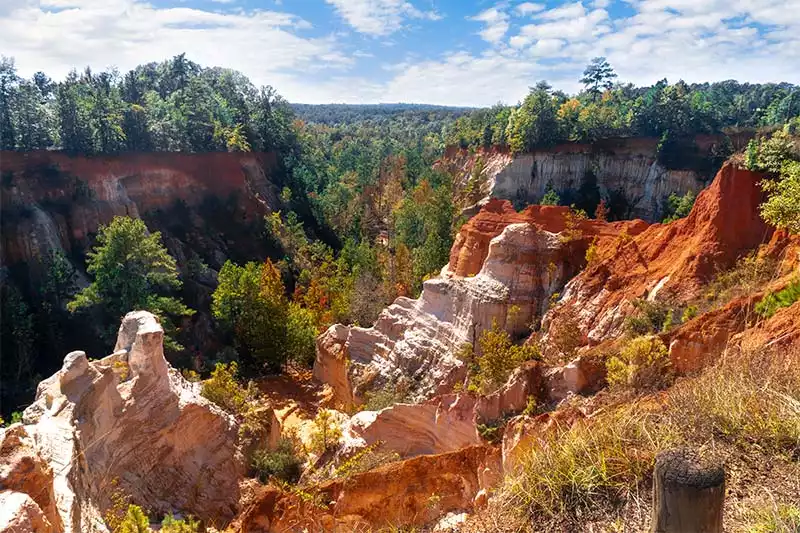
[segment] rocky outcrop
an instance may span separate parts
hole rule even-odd
[[[21,456],[25,439],[48,466],[42,472],[52,472],[52,483],[45,474],[30,479],[42,479],[47,490],[40,491],[35,487],[19,487],[33,498],[46,517],[51,506],[45,495],[53,493],[63,532],[105,531],[101,517],[116,490],[157,515],[176,511],[224,524],[236,514],[239,496],[239,481],[244,473],[241,455],[237,450],[238,426],[234,420],[199,394],[199,384],[188,382],[165,361],[163,351],[163,330],[156,317],[146,311],[127,314],[120,327],[115,354],[91,363],[84,352],[71,352],[65,359],[61,370],[40,384],[35,402],[23,413],[25,426],[3,436],[3,443],[12,442],[10,453],[3,444],[3,456]]]
[[[483,442],[478,432],[478,425],[484,423],[498,423],[501,419],[522,412],[532,399],[537,406],[548,401],[542,368],[540,362],[530,361],[516,369],[503,387],[490,395],[478,395],[470,393],[446,394],[420,404],[395,404],[380,411],[362,411],[352,416],[344,427],[344,443],[342,452],[346,455],[369,446],[379,446],[381,451],[396,453],[403,458],[426,454],[446,453]]]
[[[590,244],[614,241],[620,233],[637,234],[648,225],[641,221],[610,223],[576,218],[565,207],[531,206],[519,214],[505,201],[491,201],[461,230],[452,248],[450,262],[437,278],[426,281],[420,299],[399,298],[381,314],[372,329],[333,325],[318,341],[314,375],[334,389],[334,397],[346,407],[363,403],[365,392],[393,386],[401,377],[410,384],[411,399],[417,401],[450,392],[466,376],[466,367],[456,355],[464,344],[475,345],[480,333],[495,322],[515,336],[525,335],[543,314],[550,298],[585,264],[586,251]]]
[[[773,230],[760,219],[758,208],[764,197],[758,183],[762,176],[727,163],[717,175],[711,186],[700,194],[689,216],[669,224],[654,224],[636,236],[624,235],[614,241],[606,241],[597,246],[597,259],[566,285],[560,304],[544,320],[550,324],[567,316],[577,316],[582,330],[592,344],[622,334],[625,317],[632,315],[634,299],[665,300],[679,304],[697,297],[706,283],[719,272],[732,266],[741,255],[770,240]]]
[[[578,421],[585,418],[583,414],[575,408],[567,408],[535,416],[520,415],[509,420],[504,430],[502,444],[502,457],[503,471],[505,475],[512,475],[517,472],[526,455],[530,453],[535,444],[540,446],[569,428]]]
[[[42,458],[36,450],[36,445],[32,437],[21,424],[15,424],[0,431],[0,499],[2,503],[0,507],[4,512],[0,521],[0,531],[28,531],[55,532],[63,529],[60,517],[57,510],[53,486],[53,470]]]
[[[599,196],[616,204],[623,202],[627,205],[623,216],[651,221],[661,220],[665,201],[671,193],[699,192],[707,185],[709,176],[696,170],[668,169],[657,161],[659,138],[621,138],[601,140],[591,144],[570,143],[513,156],[503,151],[491,150],[472,154],[465,150],[449,149],[437,166],[453,175],[455,184],[479,186],[479,205],[491,198],[507,199],[521,206],[540,202],[548,189],[554,189],[566,203],[583,187],[595,188]],[[695,140],[699,155],[709,155],[723,139],[703,135]]]
[[[457,510],[471,510],[484,492],[497,484],[502,479],[500,449],[486,446],[474,446],[447,454],[422,456],[385,466],[344,479],[332,481],[311,489],[307,498],[272,487],[266,488],[244,512],[232,529],[242,533],[274,533],[290,531],[306,531],[311,532],[376,530],[386,527],[419,527],[433,522],[446,513]]]

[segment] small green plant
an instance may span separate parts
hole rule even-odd
[[[349,477],[353,475],[371,470],[385,464],[400,460],[400,455],[395,452],[387,452],[379,450],[383,443],[379,441],[359,451],[336,468],[335,473],[335,477]]]
[[[113,530],[114,533],[151,533],[152,531],[149,526],[149,519],[140,506],[133,505],[129,505],[125,516],[120,523],[118,527]]]
[[[226,411],[235,415],[242,415],[248,402],[253,395],[252,390],[244,387],[237,381],[238,371],[238,365],[235,361],[230,363],[217,363],[215,369],[212,373],[210,379],[202,384],[201,394],[206,398],[213,402]]]
[[[696,197],[692,191],[687,191],[686,195],[680,196],[672,192],[668,197],[665,212],[665,216],[662,222],[665,223],[669,223],[684,217],[688,216],[694,204]]]
[[[320,409],[314,420],[314,429],[311,438],[311,448],[314,453],[321,454],[331,449],[337,445],[342,435],[342,432],[331,411],[326,409]]]
[[[797,279],[781,290],[777,292],[769,292],[755,307],[755,312],[760,316],[764,318],[768,318],[774,315],[779,309],[793,305],[795,302],[800,301],[800,279]]]
[[[795,505],[781,504],[779,503],[755,510],[750,513],[751,517],[751,523],[747,533],[797,533],[800,529],[800,507]]]
[[[599,258],[597,242],[598,244],[598,238],[599,237],[595,236],[586,251],[585,257],[587,266],[592,266]]]
[[[620,351],[619,355],[611,356],[607,362],[608,382],[615,386],[627,386],[636,389],[645,389],[660,388],[669,383],[670,373],[670,363],[666,346],[658,337],[651,335],[631,339]]]
[[[670,312],[670,307],[665,303],[641,299],[637,299],[632,302],[636,312],[625,320],[625,329],[628,334],[632,336],[639,336],[651,334],[662,330]]]
[[[184,519],[177,519],[171,514],[166,516],[165,516],[161,524],[160,533],[198,533],[200,530],[200,522],[192,518],[191,516]]]
[[[184,378],[185,379],[190,382],[200,382],[201,378],[198,372],[190,369],[181,369],[181,373]]]
[[[259,450],[254,453],[251,462],[251,467],[252,475],[258,478],[262,483],[266,483],[270,478],[276,478],[284,481],[288,483],[296,483],[302,472],[303,459],[297,453],[293,441],[287,438],[282,438],[279,442],[275,450],[271,451],[267,450]]]
[[[502,440],[507,420],[502,418],[500,419],[478,424],[477,427],[478,432],[482,439],[491,444],[499,444]]]
[[[560,204],[560,198],[556,191],[552,187],[552,185],[548,185],[548,188],[542,198],[540,205],[545,205],[556,206]]]
[[[365,393],[365,403],[362,410],[373,411],[378,411],[395,404],[404,402],[408,398],[409,392],[409,384],[407,380],[402,379],[393,385],[388,385],[381,389],[376,391],[372,391]]]
[[[481,351],[479,355],[475,360],[476,364],[473,368],[474,372],[471,377],[470,385],[474,384],[484,394],[491,393],[504,384],[512,371],[522,363],[529,360],[541,358],[539,350],[536,346],[513,344],[510,335],[493,321],[492,328],[483,331],[478,339]]]
[[[684,323],[688,322],[698,316],[698,309],[696,305],[689,305],[683,312],[681,318],[681,322]]]
[[[534,395],[528,395],[526,406],[522,413],[523,415],[527,416],[531,416],[535,415],[539,407],[537,399]]]

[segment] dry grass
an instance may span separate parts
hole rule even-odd
[[[741,348],[698,377],[679,381],[669,391],[603,412],[557,436],[535,445],[527,454],[520,474],[507,479],[491,509],[477,514],[470,524],[482,523],[483,532],[543,530],[552,531],[641,531],[648,523],[651,474],[656,453],[681,443],[708,450],[726,461],[729,481],[729,495],[726,510],[726,530],[756,533],[786,531],[799,533],[794,524],[800,489],[800,349],[772,351],[763,348],[763,341],[750,338]],[[772,489],[778,495],[769,507],[754,497]]]

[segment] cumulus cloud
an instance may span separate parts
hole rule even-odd
[[[14,0],[10,7],[4,3],[5,11],[0,11],[0,49],[5,54],[14,56],[21,73],[27,76],[40,69],[57,78],[63,77],[72,67],[90,66],[94,69],[103,69],[113,65],[124,71],[144,62],[163,59],[186,51],[192,60],[205,65],[218,65],[240,70],[249,76],[257,83],[274,83],[277,76],[285,79],[294,73],[345,68],[353,62],[340,48],[334,37],[305,38],[300,34],[311,26],[308,22],[291,14],[271,11],[242,11],[222,13],[185,7],[159,8],[139,0],[43,0],[36,2]]]
[[[424,11],[420,10],[410,3],[404,0],[324,0],[329,4],[333,5],[338,13],[355,29],[359,32],[375,36],[384,36],[393,33],[401,28],[406,18],[438,20],[442,17],[434,11]]]
[[[471,20],[485,23],[485,28],[478,33],[486,41],[490,43],[497,43],[502,40],[510,27],[508,14],[503,10],[501,6],[497,6],[485,10],[477,15],[469,19]]]
[[[545,10],[546,6],[544,4],[531,2],[524,2],[516,6],[515,11],[518,15],[525,16]]]

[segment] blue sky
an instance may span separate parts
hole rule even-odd
[[[145,62],[162,60],[182,52],[203,65],[231,67],[244,73],[257,85],[271,84],[290,101],[312,103],[339,102],[353,103],[406,102],[479,106],[517,102],[536,81],[544,79],[564,91],[576,91],[583,67],[593,56],[606,55],[623,80],[646,85],[665,77],[673,81],[716,81],[726,79],[757,82],[776,81],[800,82],[800,0],[541,0],[537,1],[431,0],[0,0],[0,54],[14,56],[22,76],[40,70],[61,79],[72,67],[102,69],[113,66],[123,71]]]

